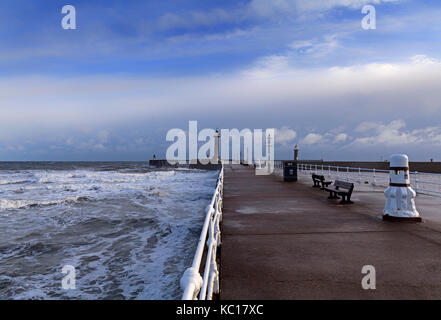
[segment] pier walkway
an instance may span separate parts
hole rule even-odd
[[[224,209],[222,227],[221,276],[221,299],[412,299],[441,299],[441,223],[430,219],[420,224],[383,222],[380,217],[385,201],[382,190],[368,189],[356,184],[353,196],[355,204],[343,206],[334,200],[328,200],[326,192],[313,189],[310,177],[302,177],[298,183],[284,183],[280,175],[256,176],[252,168],[235,165],[225,167],[224,198]],[[426,210],[428,216],[441,218],[441,200],[436,198],[417,200],[417,207],[424,220]],[[365,275],[360,272],[365,264],[376,267],[376,290],[362,290],[361,282]]]

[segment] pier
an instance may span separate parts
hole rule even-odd
[[[353,196],[354,205],[339,205],[337,201],[327,199],[327,193],[313,188],[311,177],[307,175],[300,176],[298,183],[284,183],[281,175],[256,176],[252,167],[236,165],[226,165],[224,171],[224,188],[220,277],[220,298],[224,300],[251,299],[441,299],[441,201],[440,197],[418,196],[417,207],[424,220],[424,224],[383,222],[381,216],[385,201],[382,188],[356,184]],[[364,290],[361,284],[363,277],[362,268],[367,265],[374,266],[376,271],[376,290]]]

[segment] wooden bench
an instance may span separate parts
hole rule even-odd
[[[330,192],[330,196],[327,198],[332,199],[339,199],[339,195],[340,196],[342,197],[341,204],[349,204],[353,203],[350,199],[354,188],[354,184],[352,183],[336,180],[333,185],[333,186],[324,188],[326,191]]]
[[[324,176],[322,175],[320,175],[312,174],[313,183],[314,183],[313,187],[317,188],[321,188],[323,190],[327,187],[333,182],[331,181],[326,181]]]

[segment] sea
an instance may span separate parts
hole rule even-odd
[[[165,300],[180,299],[182,292],[179,281],[185,269],[191,265],[205,216],[205,208],[209,203],[215,188],[218,172],[184,168],[154,168],[145,163],[125,162],[21,162],[0,162],[0,299],[132,299]],[[73,266],[73,270],[63,274],[64,266]],[[70,286],[66,288],[66,278],[69,277]]]

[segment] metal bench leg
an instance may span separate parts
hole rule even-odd
[[[340,204],[352,204],[353,202],[351,201],[349,196],[347,195],[343,196],[342,197],[342,201],[341,199]]]
[[[340,204],[346,204],[347,203],[345,199],[346,196],[344,195],[342,195],[342,201],[341,199]]]
[[[330,192],[330,197],[329,195],[328,199],[340,199],[335,192]]]

